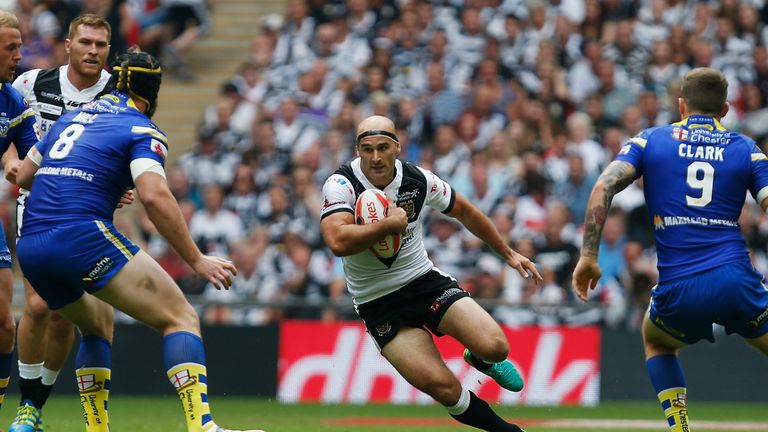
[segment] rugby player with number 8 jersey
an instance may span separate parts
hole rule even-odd
[[[77,383],[87,432],[109,432],[108,399],[110,391],[113,306],[158,331],[163,337],[163,357],[167,377],[179,396],[188,432],[228,432],[215,423],[209,408],[207,370],[198,316],[177,285],[158,263],[119,232],[112,223],[113,213],[125,190],[134,186],[149,218],[161,234],[197,274],[218,288],[230,286],[237,270],[229,260],[202,254],[192,239],[180,210],[166,182],[164,168],[168,145],[166,137],[150,119],[156,109],[162,74],[158,61],[149,54],[132,50],[118,57],[111,69],[116,91],[61,117],[42,140],[28,153],[18,173],[18,183],[31,191],[26,205],[21,236],[17,245],[18,260],[31,284],[48,305],[77,326],[82,336],[75,362]]]
[[[588,202],[581,255],[573,274],[573,286],[579,299],[587,301],[589,290],[596,286],[602,274],[597,260],[601,233],[614,195],[642,176],[646,203],[653,221],[658,259],[659,283],[652,291],[650,305],[643,322],[643,338],[647,369],[671,432],[689,432],[687,386],[677,355],[679,350],[702,339],[714,342],[712,324],[721,324],[727,333],[737,333],[764,355],[768,355],[768,294],[763,275],[754,269],[738,221],[748,192],[763,209],[768,211],[768,159],[752,139],[724,127],[719,121],[727,112],[727,80],[721,72],[708,67],[690,70],[683,78],[679,108],[682,120],[671,125],[646,129],[626,143],[596,182]]]

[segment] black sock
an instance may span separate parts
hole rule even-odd
[[[450,414],[453,418],[462,423],[483,430],[490,432],[524,432],[521,428],[516,425],[508,423],[496,414],[486,402],[478,397],[472,392],[470,392],[470,402],[468,407],[464,413],[456,415]]]
[[[476,369],[480,371],[484,371],[491,367],[492,365],[480,359],[470,352],[470,360],[472,364]]]
[[[39,400],[35,400],[36,406],[36,407],[41,408],[47,401],[50,395],[53,388],[53,385],[48,385],[42,384],[39,396]],[[39,405],[36,404],[39,403]]]
[[[21,401],[22,403],[27,400],[31,401],[35,407],[40,408],[44,405],[50,393],[51,386],[43,386],[41,378],[30,379],[20,378],[19,381],[19,385],[21,396]]]

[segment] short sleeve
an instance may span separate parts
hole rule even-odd
[[[753,142],[751,142],[750,161],[751,178],[750,185],[750,191],[756,202],[759,204],[766,198],[768,198],[768,158],[762,150]]]
[[[644,171],[643,160],[643,154],[651,134],[656,128],[653,128],[644,130],[634,137],[628,140],[622,147],[616,156],[614,160],[627,162],[631,164],[635,167],[638,177],[640,177]]]
[[[166,136],[156,128],[149,126],[133,126],[131,129],[132,140],[131,141],[132,148],[130,149],[131,161],[142,159],[149,159],[155,161],[161,165],[164,166],[168,153],[168,142]]]
[[[342,175],[338,174],[333,174],[325,182],[322,189],[323,202],[321,212],[321,219],[338,212],[348,212],[354,214],[354,207],[356,196],[354,189],[350,181]]]
[[[442,212],[443,213],[449,213],[452,209],[455,202],[455,192],[451,186],[432,172],[423,168],[419,168],[425,176],[426,180],[426,195],[425,204]]]

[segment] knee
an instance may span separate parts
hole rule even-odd
[[[58,313],[51,313],[51,319],[49,323],[49,331],[53,333],[58,337],[65,337],[70,334],[73,334],[73,326],[71,323]]]
[[[503,333],[499,332],[500,334],[487,337],[479,344],[477,349],[471,351],[478,357],[489,362],[500,362],[504,360],[508,357],[510,349],[509,344]]]
[[[32,295],[25,298],[24,317],[35,322],[43,322],[50,317],[50,310],[47,303],[38,295]]]
[[[421,390],[430,395],[437,402],[445,406],[453,406],[458,402],[461,392],[461,385],[455,377],[450,377],[453,379],[448,379],[439,377],[430,378],[422,386]]]
[[[158,329],[163,334],[176,331],[185,331],[196,334],[200,334],[200,323],[198,314],[192,306],[187,302],[185,302],[184,306],[168,314],[169,320],[162,329]]]

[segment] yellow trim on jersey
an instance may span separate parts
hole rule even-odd
[[[110,232],[108,227],[101,221],[95,221],[100,230],[109,241],[129,260],[134,257],[130,251],[115,235]]]
[[[722,125],[718,119],[713,117],[714,124],[714,128],[718,130],[719,131],[726,131],[727,129]],[[689,117],[684,117],[681,121],[673,123],[672,125],[675,126],[688,126],[687,124]],[[701,126],[707,127],[709,130],[713,130],[711,126],[707,125],[708,126],[700,125]]]
[[[33,112],[32,108],[27,108],[22,114],[10,120],[10,127],[15,127],[27,118],[35,115],[34,110]]]
[[[132,133],[141,134],[147,134],[163,142],[168,147],[167,137],[161,132],[153,128],[149,127],[137,126],[133,126],[131,130]]]
[[[768,158],[765,154],[761,153],[753,153],[751,156],[752,161],[755,162],[761,160],[768,160]]]
[[[634,143],[638,145],[642,148],[645,148],[647,144],[647,140],[636,136],[628,140],[629,143]]]

